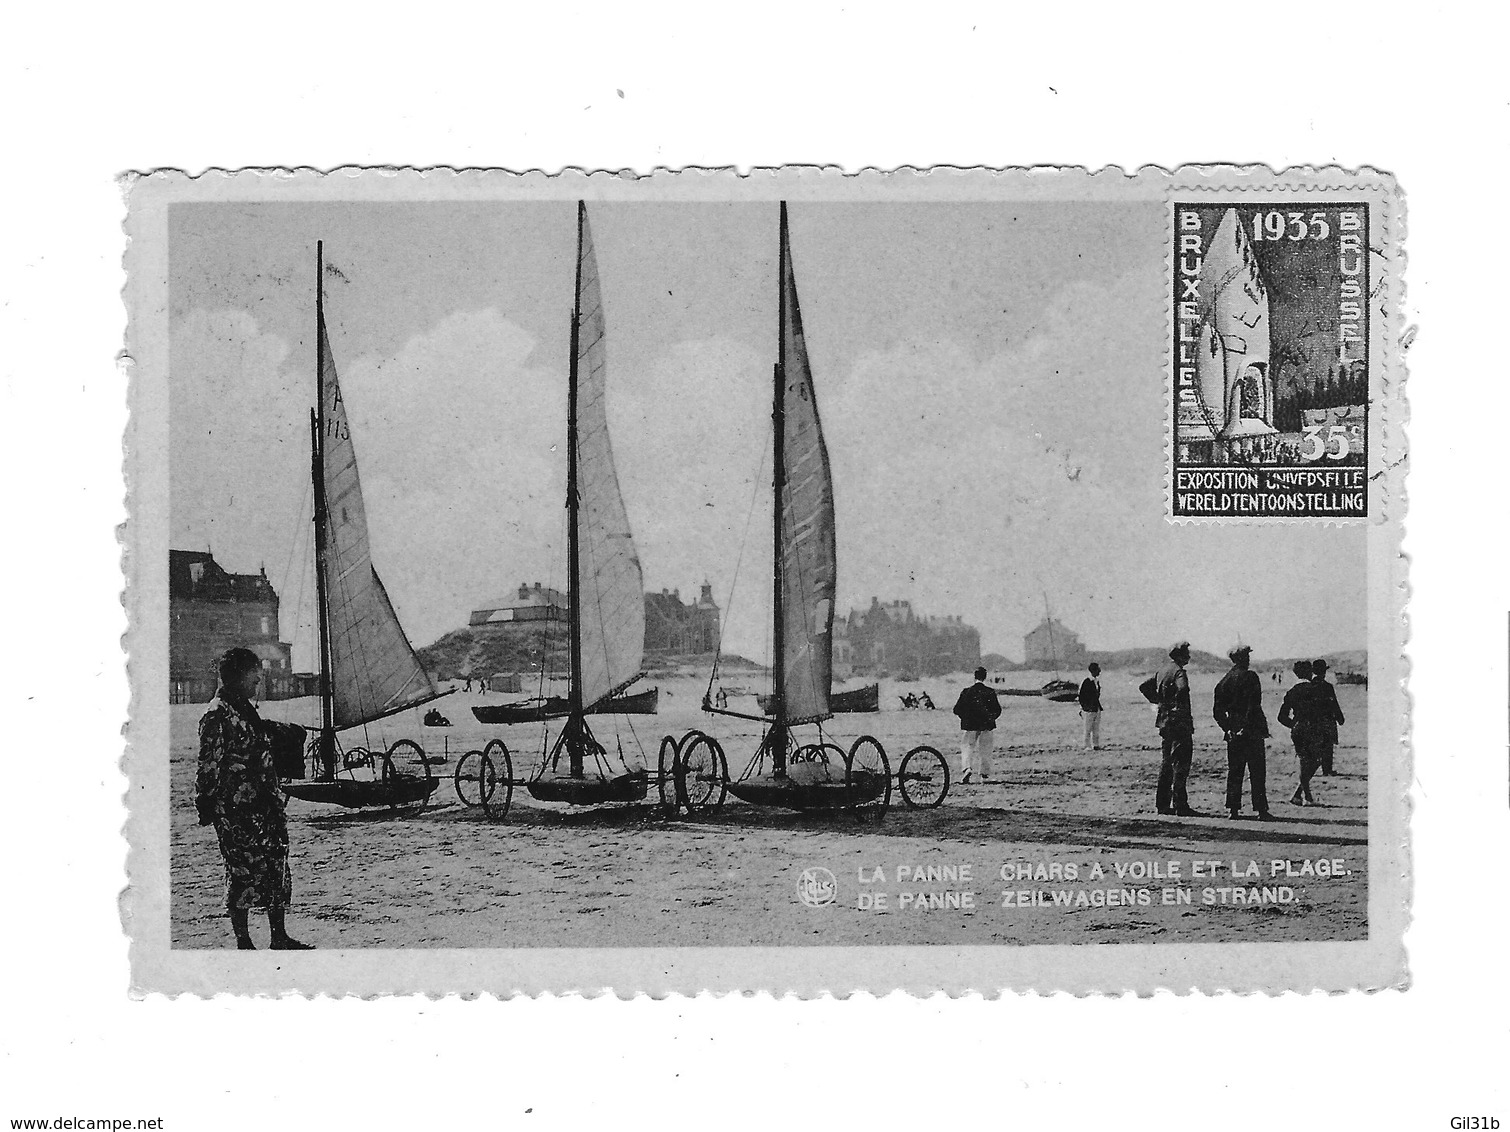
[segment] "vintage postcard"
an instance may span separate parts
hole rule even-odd
[[[121,903],[137,993],[698,993],[1305,991],[1405,986],[1410,886],[1404,558],[1403,196],[1391,176],[1371,171],[1211,169],[658,172],[652,175],[364,170],[141,175],[128,183],[129,527],[129,884]]]

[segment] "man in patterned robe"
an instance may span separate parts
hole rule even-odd
[[[220,688],[200,723],[200,749],[196,785],[196,807],[201,825],[213,825],[228,874],[227,907],[238,949],[255,949],[247,926],[250,909],[264,909],[268,917],[272,949],[301,950],[310,947],[291,938],[285,928],[285,909],[291,898],[288,837],[283,796],[272,754],[271,725],[262,720],[253,702],[260,680],[260,660],[249,650],[235,647],[223,656],[219,664]]]

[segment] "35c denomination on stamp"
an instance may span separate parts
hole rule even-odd
[[[1172,515],[1177,518],[1362,519],[1369,515],[1371,367],[1371,284],[1374,279],[1372,202],[1365,197],[1237,191],[1177,197],[1171,205],[1173,286]]]

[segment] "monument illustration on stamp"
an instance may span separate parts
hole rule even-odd
[[[129,181],[127,523],[129,856],[122,912],[138,992],[325,994],[770,991],[778,994],[1337,990],[1401,985],[1409,894],[1403,525],[1402,198],[1391,177],[1368,171],[1221,168],[1008,170],[585,173],[282,171],[142,175]]]
[[[1220,201],[1177,200],[1172,204],[1174,312],[1172,433],[1173,516],[1181,517],[1360,519],[1368,515],[1370,365],[1371,257],[1369,202],[1244,194]]]

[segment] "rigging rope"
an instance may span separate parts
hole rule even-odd
[[[768,422],[768,427],[761,444],[761,457],[756,475],[752,482],[752,493],[745,526],[729,588],[726,595],[725,612],[725,626],[733,621],[734,600],[743,559],[748,543],[749,533],[762,485],[762,475],[766,466],[766,456],[772,450],[771,440],[775,422]],[[718,676],[724,635],[720,633],[707,692],[710,696]]]
[[[312,524],[306,514],[305,507],[310,499],[313,488],[312,482],[306,480],[302,497],[297,512],[299,526],[291,544],[290,553],[280,580],[280,592],[286,592],[292,575],[293,565],[296,560],[303,564],[306,560],[298,555],[299,550],[309,536],[309,530]],[[300,575],[301,587],[304,577],[304,572],[301,568]]]

